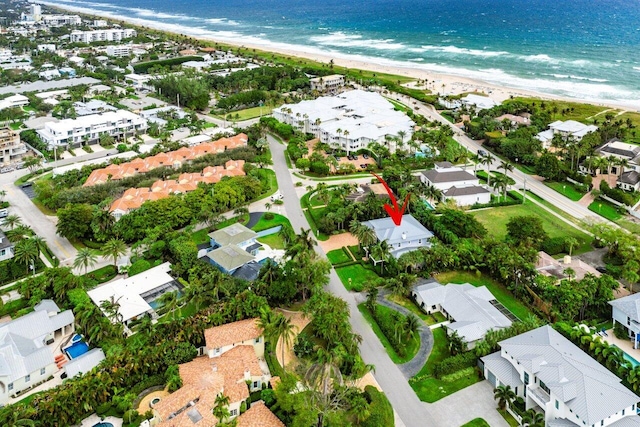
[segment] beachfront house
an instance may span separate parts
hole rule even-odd
[[[588,125],[572,120],[566,121],[556,121],[550,124],[548,129],[537,134],[535,138],[542,142],[544,149],[550,149],[552,141],[555,135],[559,135],[564,140],[568,142],[580,141],[586,134],[597,131],[598,127],[594,125]]]
[[[255,262],[256,258],[262,245],[256,241],[259,234],[239,223],[236,223],[222,229],[209,233],[210,243],[211,250],[206,255],[207,260],[223,272],[231,275],[242,274],[242,278],[246,280],[255,280],[260,270],[260,265]]]
[[[634,341],[634,348],[639,348],[640,332],[640,293],[636,293],[625,297],[610,301],[608,302],[612,307],[612,316],[614,327],[618,324],[622,326],[626,331],[629,338]]]
[[[445,327],[448,333],[457,332],[458,336],[467,344],[470,349],[474,347],[477,341],[481,340],[489,330],[497,330],[509,327],[512,322],[512,314],[508,316],[502,312],[508,313],[485,286],[475,287],[467,283],[463,284],[457,284],[451,283],[444,286],[432,279],[415,286],[411,294],[419,307],[428,314],[440,312],[450,321]]]
[[[626,143],[616,138],[612,138],[594,151],[596,156],[605,158],[609,161],[605,167],[594,167],[593,157],[589,158],[579,166],[579,171],[584,174],[593,173],[611,173],[618,176],[616,185],[626,191],[636,191],[640,190],[640,146],[634,144]]]
[[[639,397],[620,383],[621,379],[615,375],[551,327],[547,325],[500,342],[500,351],[481,358],[484,376],[494,388],[500,385],[510,386],[517,396],[524,399],[526,409],[533,409],[544,414],[545,426],[556,427],[581,426],[622,427],[640,426],[640,418],[635,414]]]
[[[89,291],[88,294],[95,305],[99,307],[105,316],[113,323],[117,322],[129,325],[146,315],[157,318],[155,310],[159,306],[157,300],[164,294],[168,292],[180,292],[182,288],[178,282],[170,275],[170,263],[167,262],[133,276],[116,280],[99,286]],[[116,308],[114,314],[105,308],[105,301],[107,305],[115,304]]]
[[[469,94],[460,99],[461,104],[466,107],[470,109],[474,109],[475,111],[479,111],[492,108],[498,105],[494,100],[488,97],[474,94]]]
[[[404,253],[412,251],[421,248],[426,248],[430,247],[430,240],[433,236],[433,233],[427,229],[410,214],[404,214],[400,225],[396,225],[390,217],[381,218],[363,222],[363,224],[373,230],[377,238],[378,242],[385,241],[388,245],[390,254],[396,258],[400,257]]]
[[[35,306],[33,312],[0,325],[0,381],[0,404],[6,403],[9,398],[17,395],[51,378],[58,369],[54,357],[54,351],[59,348],[61,339],[74,332],[74,316],[70,309],[62,312],[52,300],[44,300]]]
[[[338,74],[333,75],[323,76],[309,79],[310,83],[311,91],[315,90],[321,92],[326,92],[335,93],[339,89],[345,85],[345,79],[344,75]]]
[[[257,319],[247,319],[204,330],[206,354],[178,367],[183,386],[179,390],[163,398],[153,406],[154,418],[154,425],[163,426],[189,425],[199,423],[206,425],[216,425],[219,421],[212,413],[217,395],[222,394],[229,399],[228,409],[231,421],[239,416],[242,403],[248,399],[251,392],[261,390],[263,385],[269,382],[271,375],[264,359],[264,344],[263,331],[257,326]],[[238,425],[279,426],[272,417],[264,424],[260,422],[260,414],[265,415],[259,408],[250,415],[251,419],[238,419]],[[243,414],[244,418],[250,411]]]

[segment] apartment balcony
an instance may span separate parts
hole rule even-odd
[[[550,395],[548,393],[538,386],[528,386],[527,396],[531,397],[533,401],[537,403],[541,408],[545,408],[547,404],[551,401]]]

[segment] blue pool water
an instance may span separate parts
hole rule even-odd
[[[429,202],[425,200],[424,199],[424,204],[427,208],[427,209],[431,210],[435,210],[435,207]]]
[[[107,422],[102,422],[94,425],[93,427],[113,427],[115,426],[111,423]]]
[[[81,341],[82,340],[82,336],[78,334],[74,334],[74,335],[71,340],[72,343],[76,343]]]
[[[633,367],[640,365],[640,362],[639,362],[634,358],[625,352],[623,350],[623,358],[631,363]],[[618,348],[615,344],[612,344],[612,346]]]
[[[68,355],[70,359],[74,359],[89,351],[89,347],[85,342],[81,341],[79,341],[64,349],[65,351]]]

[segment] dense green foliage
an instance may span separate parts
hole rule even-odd
[[[158,70],[164,68],[171,68],[173,67],[189,61],[204,61],[204,58],[200,56],[183,56],[179,57],[138,63],[133,66],[135,73],[140,74],[145,74],[151,69]]]
[[[163,96],[171,100],[176,100],[179,106],[185,106],[191,109],[200,111],[208,108],[210,97],[209,89],[205,82],[199,79],[189,77],[182,75],[175,75],[173,74],[151,81],[155,88],[161,92]]]

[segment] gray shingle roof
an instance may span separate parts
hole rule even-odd
[[[609,302],[610,305],[620,310],[628,316],[632,320],[640,323],[640,293],[636,293],[622,298],[610,301]]]
[[[458,181],[475,180],[477,179],[474,175],[468,172],[460,170],[461,171],[447,171],[430,170],[422,172],[425,177],[432,183],[456,182]]]
[[[445,197],[452,197],[469,195],[490,193],[488,192],[490,191],[480,186],[471,185],[473,186],[457,187],[453,186],[443,193]]]
[[[619,178],[620,182],[633,185],[637,184],[640,180],[640,174],[639,174],[635,171],[629,171],[622,173],[622,174]]]
[[[620,379],[548,325],[500,342],[501,349],[514,358],[514,363],[518,362],[545,383],[552,395],[567,399],[563,402],[588,425],[596,424],[610,416],[638,402],[640,398],[621,384]]]

